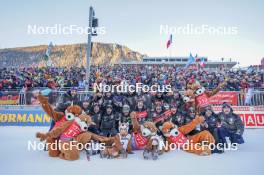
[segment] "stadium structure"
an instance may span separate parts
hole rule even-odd
[[[151,65],[160,64],[173,65],[181,67],[183,67],[187,64],[189,57],[145,57],[140,61],[126,61],[120,62],[120,64],[127,65],[134,65],[138,64],[145,65]],[[207,57],[197,57],[195,62],[199,64],[202,58],[204,58],[205,64],[205,69],[215,69],[220,67],[223,66],[228,69],[230,69],[234,67],[237,63],[238,62],[233,61],[230,59],[227,61],[223,59],[218,61],[210,60],[209,61]]]

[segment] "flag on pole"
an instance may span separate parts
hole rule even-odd
[[[200,68],[198,64],[199,58],[198,60],[198,55],[196,54],[194,58],[195,62],[194,70],[200,70],[198,69]]]
[[[168,41],[167,40],[166,48],[168,49],[172,43],[172,34],[171,34]]]
[[[188,67],[195,62],[195,58],[193,57],[191,53],[190,54],[190,55],[187,63],[185,67],[186,69]]]
[[[45,53],[44,60],[47,60],[45,61],[49,60],[50,54],[53,47],[53,45],[51,41]]]
[[[202,57],[200,63],[200,65],[203,69],[205,66],[205,59],[206,58]]]
[[[195,62],[200,61],[198,59],[198,55],[196,53],[195,58]]]

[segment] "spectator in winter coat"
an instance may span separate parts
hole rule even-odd
[[[207,106],[204,110],[204,112],[202,112],[203,117],[204,115],[205,121],[202,125],[202,129],[204,130],[208,130],[214,137],[217,143],[218,141],[217,125],[220,121],[220,119],[219,119],[217,114],[215,114],[211,107],[212,106]]]
[[[89,114],[91,109],[90,110],[91,105],[90,107],[90,101],[88,96],[84,98],[84,99],[80,104],[81,107],[83,111],[87,114]]]
[[[143,124],[146,121],[152,120],[150,118],[150,114],[148,109],[146,108],[144,104],[144,100],[143,99],[139,99],[138,98],[136,107],[134,111],[136,115],[137,121],[138,119],[139,124]]]
[[[226,143],[226,139],[224,138],[228,137],[230,139],[231,143],[243,144],[244,142],[243,136],[244,128],[244,124],[243,124],[241,119],[237,114],[233,113],[233,110],[229,104],[225,103],[224,103],[222,107],[222,112],[218,114],[218,116],[221,122],[218,125],[218,130],[219,142],[222,143]]]
[[[188,112],[186,116],[185,117],[185,125],[191,122],[196,118],[195,109],[192,107],[191,106],[188,110]],[[195,129],[194,129],[189,133],[187,134],[190,136],[194,135],[200,132],[201,130],[201,126],[199,125],[201,124],[197,125]]]
[[[100,128],[101,132],[101,135],[106,136],[115,136],[117,133],[117,127],[116,125],[117,121],[117,117],[113,112],[113,106],[111,105],[106,105],[105,113],[103,114]]]
[[[64,94],[62,96],[59,100],[58,105],[56,108],[57,111],[61,112],[65,112],[66,108],[71,105],[78,105],[80,103],[78,98],[77,95],[77,88],[73,87],[70,91],[68,91]]]
[[[151,118],[155,124],[157,128],[158,128],[163,125],[164,122],[169,121],[170,121],[171,117],[171,111],[169,109],[167,110],[162,107],[164,106],[158,105],[154,107],[154,111],[151,114]]]
[[[124,104],[122,108],[122,112],[118,115],[120,115],[119,119],[120,118],[121,123],[129,123],[129,131],[133,130],[132,129],[132,123],[130,115],[131,111],[130,106],[128,104]]]
[[[171,116],[172,114],[171,118],[171,122],[178,126],[179,127],[183,126],[185,121],[185,117],[184,116],[180,111],[178,107],[177,103],[173,103],[173,105],[172,103],[170,108],[171,112]]]
[[[234,79],[230,79],[227,83],[226,88],[227,91],[239,91],[240,90],[239,85],[237,82],[236,83]]]
[[[101,132],[100,128],[102,120],[102,114],[100,110],[100,105],[96,103],[94,103],[94,104],[91,108],[89,115],[91,116],[92,120],[93,121],[95,125],[90,125],[88,129],[89,131],[94,133],[96,134],[100,134]]]

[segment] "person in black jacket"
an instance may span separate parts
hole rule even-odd
[[[84,98],[84,99],[80,104],[81,107],[83,111],[87,114],[89,114],[91,109],[90,102],[90,100],[88,96]]]
[[[225,88],[226,90],[231,91],[239,91],[240,90],[239,83],[234,80],[232,77],[231,79],[229,79]]]
[[[113,102],[113,94],[110,92],[106,92],[103,99],[103,104],[101,104],[105,107],[107,104],[111,104],[112,106]]]
[[[137,100],[137,104],[134,111],[132,112],[135,112],[137,120],[138,120],[139,124],[142,124],[147,121],[151,121],[150,113],[149,111],[144,104],[144,100],[140,98]]]
[[[195,109],[192,107],[191,106],[188,110],[188,112],[186,116],[185,117],[185,121],[184,123],[185,125],[189,123],[195,119],[196,118]],[[202,129],[200,124],[198,125],[197,125],[195,129],[194,129],[190,132],[187,134],[190,136],[194,135],[200,132],[201,130]]]
[[[103,93],[99,91],[97,92],[93,95],[93,97],[91,101],[91,105],[95,105],[93,104],[96,103],[100,105],[102,108],[104,104],[103,103],[104,100]]]
[[[104,115],[102,116],[101,127],[100,125],[101,135],[109,137],[107,136],[115,136],[117,133],[117,128],[116,124],[117,122],[117,118],[113,112],[113,106],[109,104],[110,105],[106,105],[106,109]]]
[[[80,102],[77,95],[77,90],[79,90],[75,87],[72,87],[71,89],[61,96],[58,102],[58,104],[55,109],[56,111],[61,112],[65,112],[66,108],[71,105],[76,105],[80,104]]]
[[[121,116],[117,118],[120,118],[120,122],[123,123],[129,123],[129,131],[132,131],[132,123],[130,115],[131,111],[130,106],[128,104],[124,104],[122,108],[122,112],[118,114]]]
[[[185,116],[180,112],[178,108],[178,104],[176,103],[172,103],[170,108],[171,112],[171,122],[178,126],[179,127],[183,126],[185,121]]]
[[[159,105],[158,105],[154,107],[154,110],[155,111],[151,112],[151,118],[152,120],[155,124],[157,128],[158,128],[163,125],[164,122],[169,121],[170,121],[171,117],[171,113],[170,109],[166,110],[163,106]]]
[[[126,93],[124,97],[126,102],[130,107],[130,109],[132,112],[135,108],[136,104],[136,96],[135,92],[131,91],[128,91],[128,93]]]
[[[218,136],[217,129],[217,125],[220,121],[220,120],[217,115],[218,114],[215,114],[211,107],[212,106],[207,106],[202,113],[203,117],[204,115],[205,121],[202,125],[202,129],[204,130],[208,130],[214,137],[216,141],[217,143],[219,139]]]
[[[219,139],[221,143],[226,143],[226,141],[225,137],[229,137],[231,143],[243,144],[244,142],[243,135],[244,129],[244,125],[241,119],[237,114],[233,113],[233,110],[229,104],[225,103],[222,106],[222,112],[218,114],[218,118],[219,118],[221,122],[218,125],[218,133]]]
[[[101,130],[100,132],[100,128],[102,119],[102,114],[100,110],[101,110],[100,107],[101,106],[97,103],[94,103],[92,107],[91,106],[91,110],[90,113],[89,113],[95,125],[90,125],[88,129],[91,132],[98,134],[100,134]]]

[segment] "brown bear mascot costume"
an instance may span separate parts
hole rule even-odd
[[[130,153],[132,153],[132,144],[131,142],[132,138],[128,131],[129,129],[129,123],[119,123],[119,133],[115,136],[111,137],[113,142],[112,143],[110,146],[106,146],[106,149],[100,152],[101,159],[102,158],[106,158],[104,157],[111,158],[120,157],[121,155],[121,158],[127,158],[127,154]]]
[[[132,150],[144,150],[143,153],[143,157],[144,159],[148,159],[152,158],[153,160],[157,160],[159,155],[163,153],[164,149],[162,146],[164,145],[163,139],[157,133],[158,129],[156,128],[155,123],[147,121],[140,125],[136,117],[136,113],[132,112],[130,115],[132,122],[133,129],[131,134],[128,134],[128,129],[129,125],[125,123],[121,123],[119,127],[119,134],[114,137],[111,138],[112,142],[112,145],[104,150],[101,155],[102,159],[104,157],[112,158],[117,157],[123,154],[124,159],[125,158],[127,157],[127,153],[132,153]]]
[[[163,139],[157,133],[158,130],[153,122],[149,122],[147,121],[140,125],[137,119],[135,111],[130,114],[131,118],[133,127],[132,138],[132,149],[137,150],[143,149],[144,150],[143,155],[144,159],[148,159],[153,158],[151,159],[156,160],[158,159],[158,155],[162,154],[164,150],[162,146],[164,145]]]
[[[168,142],[168,146],[166,147],[166,151],[170,151],[170,145],[172,144],[176,144],[177,146],[185,151],[199,155],[209,155],[211,154],[211,150],[208,145],[211,144],[215,144],[215,141],[213,136],[207,131],[203,131],[196,134],[192,136],[188,137],[186,135],[192,131],[197,125],[203,123],[205,118],[198,116],[191,122],[178,128],[178,127],[171,122],[165,122],[160,128],[160,129],[165,137],[166,137],[166,141]],[[204,146],[197,144],[202,144],[200,143],[205,142]]]
[[[202,87],[198,81],[195,81],[187,84],[187,90],[184,92],[183,97],[183,101],[184,99],[186,109],[190,108],[188,107],[193,107],[195,110],[197,114],[199,114],[203,111],[205,107],[210,106],[210,103],[209,98],[213,96],[219,92],[226,84],[227,80],[225,80],[225,81],[218,85],[214,90],[210,91],[206,90],[203,86]]]
[[[50,104],[48,102],[48,98],[41,95],[39,95],[38,98],[44,111],[55,121],[55,125],[53,129],[47,133],[37,133],[36,136],[38,138],[42,141],[46,140],[48,147],[49,156],[54,157],[58,157],[58,155],[61,159],[70,160],[75,160],[79,159],[80,149],[76,146],[84,145],[88,143],[92,140],[96,140],[102,142],[106,142],[110,141],[109,138],[103,137],[87,131],[89,125],[93,124],[91,117],[87,115],[82,113],[82,109],[76,105],[70,106],[66,109],[65,114],[63,113],[54,111]],[[71,147],[70,145],[75,145]]]

